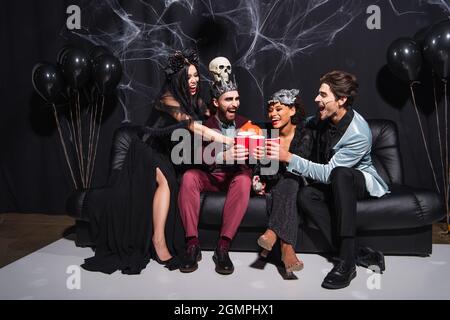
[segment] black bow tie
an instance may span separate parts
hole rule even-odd
[[[224,129],[228,129],[234,127],[235,127],[235,126],[233,122],[227,123],[221,122],[221,127]]]

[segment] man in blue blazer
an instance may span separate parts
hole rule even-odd
[[[292,154],[275,144],[268,145],[267,152],[269,158],[287,162],[289,172],[314,180],[309,186],[300,189],[298,197],[298,203],[306,218],[315,223],[333,248],[337,249],[339,261],[327,275],[322,283],[322,287],[330,289],[337,289],[347,287],[356,275],[356,250],[355,246],[356,226],[356,212],[357,200],[372,197],[380,197],[389,192],[387,184],[380,177],[372,163],[371,156],[372,136],[370,128],[364,118],[352,108],[353,102],[357,94],[358,84],[354,75],[341,71],[332,71],[321,77],[319,92],[315,100],[319,108],[317,116],[310,120],[309,124],[316,133],[313,151],[313,161]]]

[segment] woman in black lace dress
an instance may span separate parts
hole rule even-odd
[[[262,175],[262,168],[259,176],[253,178],[257,180],[261,179],[266,191],[270,190],[272,197],[268,210],[270,214],[268,227],[264,234],[259,237],[258,244],[264,249],[261,255],[266,256],[272,249],[278,238],[280,239],[281,249],[281,257],[287,272],[298,271],[303,268],[303,262],[296,257],[295,250],[299,220],[299,216],[297,208],[297,194],[299,187],[307,183],[303,178],[292,174],[287,171],[284,163],[280,163],[278,171],[273,174]],[[268,116],[272,123],[272,127],[279,130],[280,145],[292,153],[300,155],[305,158],[309,158],[311,153],[313,139],[311,131],[305,127],[305,111],[298,95],[299,91],[295,89],[290,90],[282,89],[273,94],[268,102]],[[261,151],[259,158],[264,155]]]
[[[115,179],[109,183],[110,187],[97,194],[88,210],[92,222],[91,232],[95,239],[96,247],[95,256],[87,259],[82,266],[85,270],[105,272],[109,274],[117,270],[127,274],[139,274],[152,258],[172,270],[177,269],[178,265],[176,254],[182,253],[184,246],[184,231],[176,208],[178,187],[176,171],[180,171],[182,167],[174,167],[171,157],[172,146],[171,135],[175,129],[186,129],[207,139],[233,145],[232,140],[194,121],[200,119],[205,110],[199,94],[198,54],[192,50],[185,50],[182,52],[178,51],[170,57],[166,69],[166,81],[151,113],[146,127],[132,140],[122,169]]]

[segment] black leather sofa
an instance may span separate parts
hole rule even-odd
[[[373,136],[372,157],[377,170],[390,186],[391,193],[381,198],[359,201],[357,207],[357,225],[358,245],[369,246],[386,254],[413,255],[427,256],[432,252],[432,224],[445,217],[442,201],[437,193],[431,191],[408,187],[403,184],[403,173],[396,124],[388,120],[368,120]],[[252,196],[245,216],[230,249],[237,251],[260,251],[255,239],[265,230],[268,215],[266,203],[270,194],[263,196]],[[201,198],[201,211],[199,227],[199,236],[202,248],[207,250],[215,248],[221,222],[221,215],[225,197],[224,193],[204,193]],[[73,193],[66,202],[69,215],[76,218],[76,246],[92,246],[92,241],[89,231],[89,220],[86,209],[90,202],[94,201],[97,189]],[[140,129],[137,125],[118,128],[115,134],[111,152],[110,177],[112,180],[122,166],[132,135],[137,135]],[[310,225],[301,225],[296,248],[297,252],[325,253],[331,251],[325,240],[317,229]]]

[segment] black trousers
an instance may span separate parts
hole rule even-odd
[[[337,241],[342,237],[355,237],[356,233],[356,212],[357,200],[368,198],[370,197],[366,188],[364,175],[358,170],[352,168],[342,167],[337,167],[332,170],[330,177],[330,184],[314,183],[300,189],[298,195],[298,206],[307,221],[308,219],[316,225],[327,240],[332,248],[336,249],[338,244]]]

